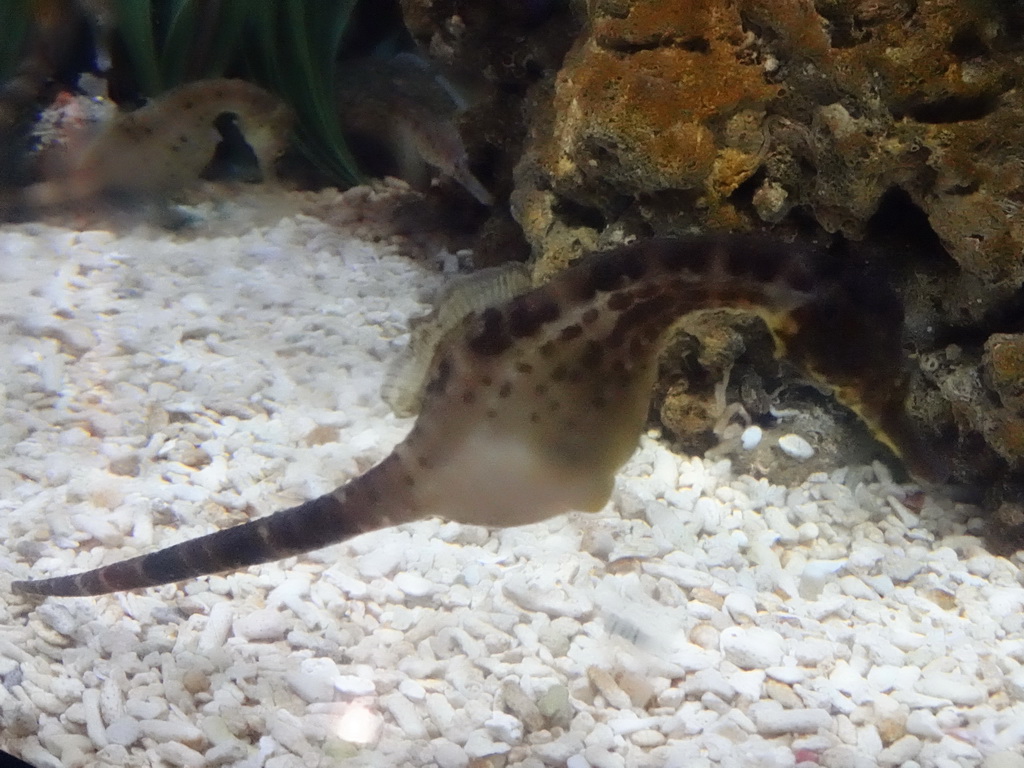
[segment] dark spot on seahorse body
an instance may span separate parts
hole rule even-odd
[[[587,341],[580,357],[580,364],[586,368],[593,368],[599,366],[604,354],[604,346],[599,342],[595,340]]]
[[[540,383],[535,386],[534,390],[536,395],[541,396],[545,395],[547,393],[548,387],[545,383]]]
[[[556,342],[549,340],[540,346],[538,350],[541,356],[546,358],[551,356],[555,351],[557,347]]]
[[[620,312],[629,308],[634,302],[634,297],[629,293],[624,291],[620,291],[612,294],[609,298],[607,303],[608,309],[616,312]]]
[[[477,334],[469,339],[468,344],[471,351],[482,356],[496,356],[507,350],[512,344],[512,339],[505,326],[504,317],[498,309],[491,307],[482,312],[479,320],[481,328]]]
[[[509,382],[504,382],[499,389],[498,394],[500,398],[505,398],[509,397],[512,391],[512,384]]]
[[[531,374],[533,371],[533,367],[531,364],[523,362],[517,362],[515,365],[516,369],[519,373],[526,374]]]
[[[600,314],[598,309],[593,307],[586,310],[581,317],[581,322],[586,325],[592,324],[599,318]]]
[[[563,381],[567,376],[568,371],[565,365],[557,365],[552,371],[550,377],[552,381],[557,382]]]
[[[481,386],[487,387],[492,386],[493,380],[489,375],[485,375],[480,377],[479,382]]]
[[[497,411],[494,409],[488,409],[486,413],[486,417],[489,419],[493,419],[497,417]]]
[[[561,406],[560,401],[552,399],[548,404],[548,410],[553,413],[559,410]]]
[[[420,468],[425,469],[431,469],[432,463],[428,457],[424,456],[419,456],[417,459],[417,464]]]
[[[476,399],[476,396],[473,390],[468,390],[468,389],[463,392],[461,400],[466,405],[470,405],[474,403]]]
[[[652,343],[661,337],[662,329],[659,325],[651,324],[642,328],[641,334],[645,341]]]
[[[583,330],[581,326],[574,324],[575,325],[570,325],[563,328],[559,336],[560,341],[565,342],[571,341],[577,338],[583,334]]]
[[[605,346],[611,349],[619,348],[625,340],[626,334],[629,329],[621,320],[616,324],[608,335],[604,339]]]
[[[531,423],[539,423],[540,419],[539,413],[535,411],[530,413],[530,419]]]
[[[508,322],[511,335],[518,338],[531,336],[537,332],[541,326],[557,319],[560,314],[559,305],[542,291],[537,291],[530,294],[513,299],[508,311]]]

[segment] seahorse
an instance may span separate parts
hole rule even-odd
[[[81,201],[106,192],[124,192],[164,200],[198,181],[222,138],[214,123],[221,114],[237,115],[240,130],[253,150],[265,178],[273,173],[273,162],[286,146],[293,119],[290,109],[276,97],[252,83],[234,79],[199,80],[177,87],[156,98],[137,110],[119,115],[103,128],[72,161],[64,177],[40,182],[21,190],[19,202],[34,209]]]
[[[340,66],[335,82],[335,98],[343,128],[350,133],[383,142],[398,164],[397,174],[413,186],[422,187],[429,181],[426,166],[432,167],[459,183],[484,206],[493,205],[493,197],[471,171],[469,157],[456,123],[457,117],[469,107],[453,84],[427,59],[411,52],[402,52],[390,58],[373,57],[350,61]]]
[[[544,284],[500,301],[487,294],[465,313],[451,312],[426,325],[425,337],[438,336],[420,370],[419,414],[406,438],[380,464],[324,496],[256,520],[82,574],[13,583],[15,592],[59,596],[91,595],[158,585],[284,558],[332,544],[369,531],[434,516],[496,528],[531,523],[571,510],[594,511],[603,507],[611,495],[615,473],[634,451],[646,420],[661,347],[674,324],[691,311],[722,306],[749,310],[763,316],[783,352],[807,373],[828,382],[841,400],[854,409],[921,479],[941,481],[944,468],[916,432],[904,408],[909,376],[901,343],[902,306],[894,292],[829,277],[815,248],[748,236],[649,239],[585,257]]]

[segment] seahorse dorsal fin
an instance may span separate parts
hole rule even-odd
[[[412,416],[419,412],[424,388],[435,352],[442,340],[469,314],[505,302],[531,288],[530,272],[524,264],[512,263],[483,269],[453,279],[441,289],[435,301],[433,311],[410,322],[410,339],[407,347],[390,365],[381,390],[382,397],[397,416]]]

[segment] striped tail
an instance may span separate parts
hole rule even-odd
[[[370,531],[420,518],[405,483],[408,478],[397,455],[393,454],[368,472],[326,495],[257,520],[183,542],[162,550],[79,574],[45,579],[13,582],[12,588],[15,593],[48,596],[87,596],[160,585],[277,560],[318,549]]]

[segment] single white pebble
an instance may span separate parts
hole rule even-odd
[[[407,571],[403,571],[395,575],[393,581],[398,588],[409,597],[423,597],[431,594],[434,590],[434,584],[419,574]]]
[[[878,594],[873,590],[858,577],[851,575],[846,575],[839,579],[840,588],[844,594],[858,599],[873,600],[878,600]]]
[[[426,696],[426,692],[423,686],[414,680],[407,678],[399,684],[398,689],[401,693],[411,700],[416,701],[420,701],[424,700]]]
[[[790,523],[786,511],[779,507],[772,505],[768,505],[764,510],[763,514],[764,520],[770,530],[778,534],[778,540],[783,544],[793,544],[799,540],[799,534],[797,528]]]
[[[679,482],[679,472],[676,458],[674,456],[664,452],[659,452],[655,457],[650,478],[653,487],[660,489],[677,489]]]
[[[406,738],[411,739],[423,739],[428,735],[420,712],[409,700],[399,693],[393,693],[381,699],[381,703],[391,714],[397,726],[403,731]]]
[[[815,451],[807,440],[795,434],[790,433],[782,436],[778,439],[778,446],[787,456],[802,461],[809,459],[814,456]]]
[[[731,592],[724,598],[723,607],[734,623],[739,624],[744,620],[751,622],[756,621],[757,611],[756,606],[752,597],[748,593],[736,591],[737,592]]]
[[[435,761],[440,768],[466,768],[469,762],[469,758],[464,749],[460,746],[444,738],[436,738],[431,743],[432,753]]]
[[[211,609],[206,621],[206,625],[200,634],[197,647],[200,654],[206,654],[223,647],[228,638],[234,616],[234,610],[229,602],[225,601],[215,604]]]
[[[239,617],[234,623],[234,634],[246,640],[270,642],[283,639],[286,635],[290,628],[287,620],[280,612],[272,609],[262,609]]]
[[[566,768],[591,768],[589,763],[581,754],[574,754],[567,759],[565,763]]]
[[[807,675],[806,670],[796,666],[774,666],[766,669],[767,676],[786,685],[793,685],[799,683],[803,683]]]
[[[666,741],[666,736],[654,729],[648,728],[634,732],[629,739],[637,746],[642,748],[649,749],[663,745]]]
[[[757,446],[761,441],[763,436],[763,431],[758,425],[753,425],[746,428],[741,435],[741,444],[744,450],[751,450]]]
[[[105,747],[109,743],[100,711],[100,690],[96,688],[87,688],[82,693],[82,701],[85,712],[86,733],[98,747]]]
[[[334,681],[338,676],[338,669],[336,664],[333,660],[324,658],[309,658],[301,661],[298,667],[287,672],[285,676],[285,680],[295,693],[308,703],[333,701],[335,690]]]
[[[1002,751],[988,756],[981,765],[981,768],[1024,768],[1024,756],[1015,751]]]
[[[702,520],[702,527],[704,531],[711,533],[715,532],[721,527],[724,511],[722,503],[716,499],[704,496],[698,498],[693,506],[693,516]]]
[[[484,725],[488,732],[495,738],[512,745],[518,744],[523,739],[523,724],[518,718],[503,712],[494,711],[489,719],[485,721]]]
[[[781,635],[771,630],[758,627],[727,627],[720,634],[720,649],[727,659],[743,670],[761,669],[779,665],[784,654],[784,641]]]
[[[465,743],[464,748],[469,758],[478,759],[494,755],[505,754],[509,752],[511,748],[508,744],[493,741],[485,730],[477,729],[471,733]]]
[[[815,540],[819,537],[820,533],[819,527],[813,522],[805,522],[797,528],[798,539],[800,543],[804,543]]]
[[[921,738],[937,741],[941,740],[945,735],[943,730],[939,725],[937,719],[933,713],[926,709],[915,709],[910,712],[906,719],[905,726],[908,733]],[[1021,767],[1024,768],[1024,762]]]
[[[332,681],[335,689],[344,694],[352,696],[369,696],[376,692],[374,681],[353,675],[339,675]]]
[[[129,716],[123,716],[113,721],[106,729],[106,735],[110,743],[120,745],[126,747],[130,746],[140,739],[142,735],[142,730],[137,720]]]
[[[810,734],[829,727],[833,721],[827,710],[820,708],[786,710],[780,709],[761,709],[756,711],[754,718],[758,734],[768,738],[791,734]]]
[[[799,578],[799,592],[801,597],[806,600],[814,600],[818,598],[831,577],[846,564],[846,560],[814,560],[807,562]]]
[[[929,696],[948,699],[958,706],[976,706],[987,698],[984,689],[967,676],[959,674],[951,674],[931,673],[922,678],[915,686],[915,691]]]
[[[157,742],[178,742],[194,748],[199,748],[206,742],[205,736],[199,728],[188,722],[163,720],[144,720],[139,723],[143,736],[150,738]]]
[[[892,766],[896,768],[904,766],[917,756],[921,749],[921,742],[916,736],[908,734],[900,738],[877,754],[877,763],[882,766]]]
[[[170,764],[184,768],[203,768],[207,763],[203,754],[183,744],[176,742],[163,742],[156,745],[154,749],[158,757]]]

